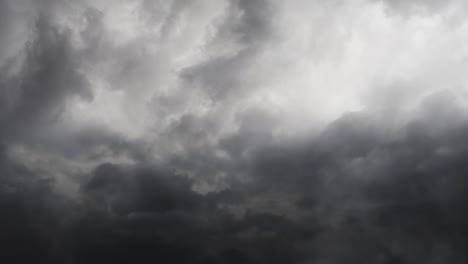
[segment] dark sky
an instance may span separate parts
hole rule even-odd
[[[468,4],[461,0],[355,0],[291,0],[127,0],[0,0],[0,263],[78,264],[169,263],[212,264],[345,264],[361,263],[384,264],[459,264],[468,262],[468,80],[466,75],[468,60]]]

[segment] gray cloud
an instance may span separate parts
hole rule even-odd
[[[410,14],[414,12],[419,13],[423,12],[436,13],[447,8],[455,2],[458,1],[441,1],[437,0],[425,1],[402,1],[398,0],[396,1],[381,1],[391,9],[391,10],[401,14],[406,15]]]
[[[286,4],[279,1],[125,1],[0,1],[0,209],[4,218],[0,226],[0,257],[4,263],[133,263],[137,262],[212,263],[465,263],[467,237],[466,190],[467,127],[465,80],[466,53],[463,20],[453,23],[464,11],[458,1],[379,1],[346,2],[293,1]]]
[[[25,40],[17,40],[19,45],[24,44],[23,48],[20,52],[5,60],[1,77],[2,95],[0,99],[2,101],[1,120],[3,128],[5,134],[23,133],[26,127],[34,127],[34,124],[49,123],[60,113],[67,98],[72,95],[77,95],[89,99],[92,95],[88,87],[87,79],[80,72],[80,62],[79,55],[72,46],[67,32],[62,30],[48,20],[45,14],[39,13],[36,20],[32,19],[31,33],[25,36]],[[13,23],[5,23],[6,31],[19,25]],[[3,5],[13,4],[7,1]]]
[[[32,245],[41,259],[57,258],[59,262],[65,258],[80,263],[119,261],[126,263],[137,260],[170,259],[179,261],[229,263],[240,261],[258,263],[319,261],[333,263],[346,261],[357,262],[370,259],[378,263],[434,263],[450,261],[462,263],[466,257],[464,253],[465,237],[465,170],[466,140],[460,123],[445,127],[444,131],[433,134],[428,129],[432,115],[423,115],[404,128],[402,136],[390,141],[379,134],[376,127],[364,126],[366,115],[357,113],[336,121],[317,141],[297,147],[273,147],[257,153],[247,166],[252,181],[233,184],[226,190],[203,195],[193,190],[194,180],[171,169],[141,164],[134,166],[111,164],[101,164],[81,186],[82,203],[57,205],[46,180],[42,185],[31,181],[32,173],[9,162],[9,169],[2,168],[7,174],[17,176],[4,178],[11,184],[3,192],[4,199],[9,217],[21,217],[32,210],[40,210],[45,218],[16,221],[10,234],[16,234],[18,228],[32,225],[26,235],[33,241],[52,241]],[[55,227],[43,222],[50,218],[63,224]],[[16,190],[11,180],[23,178],[28,181],[16,183]],[[12,250],[21,250],[20,244],[10,243]],[[434,108],[433,103],[422,106],[428,111]],[[436,110],[445,112],[451,105],[446,105]],[[32,204],[29,197],[37,198]],[[42,234],[43,227],[50,231]],[[239,216],[237,209],[244,211]]]

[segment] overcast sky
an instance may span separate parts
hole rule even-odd
[[[147,263],[239,264],[244,263],[339,264],[343,263],[410,264],[466,263],[468,259],[468,109],[468,2],[460,0],[143,0],[0,0],[0,263],[62,263],[66,264]]]

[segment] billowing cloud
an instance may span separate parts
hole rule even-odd
[[[282,1],[270,0],[196,1],[124,1],[0,0],[0,208],[3,218],[0,224],[0,256],[2,263],[252,263],[465,263],[467,258],[466,170],[468,126],[466,76],[467,54],[466,4],[462,1]]]

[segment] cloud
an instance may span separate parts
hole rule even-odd
[[[13,262],[36,261],[40,263],[60,263],[64,261],[72,261],[76,263],[97,263],[108,262],[127,263],[135,261],[149,261],[153,260],[204,263],[208,262],[221,263],[231,263],[239,261],[280,263],[300,258],[295,248],[290,246],[284,238],[294,240],[308,237],[303,228],[283,217],[267,214],[252,214],[241,220],[234,219],[232,215],[221,209],[216,209],[219,201],[214,201],[192,191],[186,178],[155,169],[141,168],[129,168],[108,164],[104,164],[97,168],[89,182],[83,185],[84,204],[80,205],[72,202],[63,206],[57,206],[55,201],[56,197],[46,185],[42,189],[36,183],[32,189],[22,189],[22,195],[10,194],[15,200],[10,200],[7,193],[2,192],[2,208],[7,218],[2,227],[5,239],[1,244],[6,253],[3,260]],[[28,243],[19,243],[24,238]]]
[[[466,35],[461,1],[355,1],[226,1],[106,1],[0,1],[0,209],[5,217],[0,226],[0,256],[5,263],[128,263],[141,262],[214,263],[464,263],[466,259],[466,154]]]
[[[396,13],[407,15],[413,13],[423,12],[434,13],[440,12],[445,10],[452,5],[457,3],[459,1],[441,1],[437,0],[427,1],[412,1],[410,2],[406,1],[402,1],[396,0],[398,1],[380,1],[389,7],[387,8]]]
[[[20,215],[11,230],[17,236],[16,227],[32,226],[27,236],[53,242],[33,244],[33,249],[47,255],[36,257],[42,259],[52,256],[59,262],[65,258],[76,263],[92,263],[118,261],[125,263],[155,259],[202,263],[229,263],[241,261],[249,263],[301,263],[309,261],[332,262],[372,260],[378,263],[423,263],[441,261],[464,262],[465,199],[464,161],[466,154],[465,134],[466,126],[457,121],[435,132],[428,128],[434,126],[432,111],[445,112],[457,107],[446,103],[446,99],[437,95],[421,105],[421,115],[407,125],[396,138],[390,139],[379,132],[379,127],[365,124],[371,123],[365,113],[356,113],[338,120],[314,141],[298,146],[274,146],[255,153],[245,169],[249,172],[250,181],[234,183],[225,190],[203,194],[194,190],[195,180],[165,166],[103,164],[98,166],[82,184],[80,204],[72,201],[58,206],[47,181],[42,185],[33,182],[28,189],[22,182],[18,186],[24,188],[21,196],[9,194],[17,200],[1,199],[5,204],[16,207],[23,205],[8,216]],[[2,169],[15,177],[6,177],[7,182],[30,174],[27,170]],[[32,213],[39,209],[44,218],[21,218],[21,214]],[[18,244],[5,244],[20,251],[24,250]],[[62,224],[57,226],[49,226],[50,218]],[[41,234],[43,227],[50,231]],[[2,195],[8,196],[6,188]]]
[[[19,53],[14,53],[5,59],[5,64],[1,63],[4,69],[0,80],[2,87],[2,95],[0,99],[2,103],[1,120],[3,129],[2,133],[6,135],[20,133],[28,126],[34,127],[34,124],[49,123],[61,112],[66,100],[69,96],[76,95],[90,99],[92,94],[88,87],[87,78],[80,73],[80,59],[70,40],[67,32],[62,30],[46,18],[46,14],[38,14],[32,13],[37,19],[30,21],[11,22],[4,25],[7,37],[5,41],[9,40],[8,35],[21,35],[21,30],[15,28],[25,26],[21,23],[32,23],[31,32],[16,41],[20,48]],[[14,5],[7,0],[2,5]],[[28,15],[26,10],[24,15]],[[30,19],[25,16],[25,20]]]

